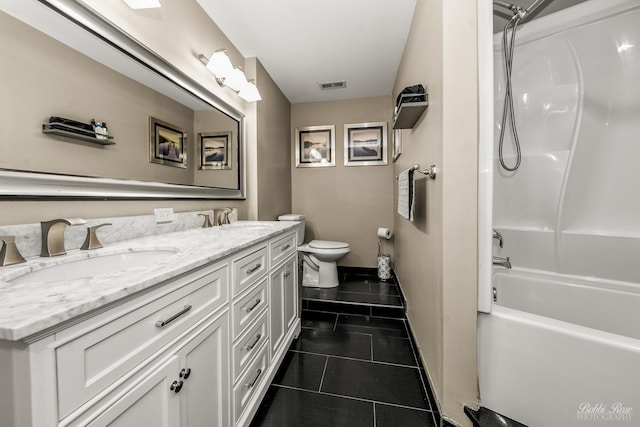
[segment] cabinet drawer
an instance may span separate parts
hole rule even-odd
[[[263,246],[255,251],[243,256],[238,259],[233,261],[233,295],[236,296],[256,282],[256,280],[266,273],[268,268],[267,261],[267,248]]]
[[[233,362],[234,382],[238,378],[241,373],[252,360],[258,350],[262,347],[264,343],[268,341],[268,334],[267,313],[265,312],[254,326],[248,329],[247,333],[243,335],[233,347]]]
[[[267,285],[268,281],[266,276],[257,286],[241,299],[233,303],[232,313],[233,321],[233,339],[237,338],[250,323],[260,315],[262,311],[268,304]]]
[[[287,258],[288,256],[297,251],[296,238],[296,233],[292,233],[270,243],[270,259],[272,267],[281,261]]]
[[[258,356],[243,375],[240,378],[234,389],[234,418],[236,424],[237,422],[257,390],[266,377],[269,364],[269,357],[268,346],[264,345],[260,350]]]
[[[186,284],[139,307],[118,313],[118,308],[112,309],[118,314],[113,320],[74,339],[56,349],[56,366],[58,381],[58,404],[60,420],[88,400],[125,375],[153,354],[169,344],[169,342],[212,311],[220,307],[228,301],[229,269],[226,264],[217,264],[178,280]]]

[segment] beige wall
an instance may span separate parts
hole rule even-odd
[[[345,124],[372,122],[387,122],[390,130],[392,107],[390,96],[338,101],[293,104],[291,110],[292,212],[307,215],[306,242],[315,239],[344,241],[350,244],[352,251],[338,263],[347,266],[375,267],[377,260],[377,227],[391,227],[393,219],[393,188],[394,181],[392,161],[389,155],[387,166],[344,167],[343,137]],[[295,168],[295,128],[316,125],[336,125],[336,167]],[[384,252],[393,253],[392,242],[384,241]]]
[[[394,224],[397,234],[395,248],[397,273],[407,300],[407,314],[443,415],[456,424],[472,425],[463,412],[463,405],[474,407],[477,403],[476,341],[477,247],[477,86],[476,1],[452,2],[442,0],[425,0],[417,3],[413,22],[395,85],[394,95],[407,85],[423,83],[429,92],[430,104],[426,113],[412,130],[403,130],[403,153],[394,165],[395,175],[417,162],[423,166],[437,164],[438,178],[433,182],[420,175],[416,175],[416,218],[413,224],[394,214]]]
[[[268,74],[260,62],[256,61],[257,74],[256,79],[258,88],[263,98],[257,105],[257,176],[258,220],[276,220],[279,215],[291,212],[291,163],[290,148],[291,104]]]

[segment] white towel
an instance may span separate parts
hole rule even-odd
[[[413,210],[415,198],[414,185],[414,181],[413,176],[414,172],[413,168],[402,172],[398,175],[398,214],[407,219],[413,222]]]

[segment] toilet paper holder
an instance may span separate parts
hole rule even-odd
[[[436,170],[436,165],[431,165],[429,168],[425,169],[421,169],[419,164],[416,164],[410,168],[410,170],[423,174],[430,178],[430,179],[435,180],[436,178],[437,168]],[[395,179],[398,180],[398,176],[396,176]]]

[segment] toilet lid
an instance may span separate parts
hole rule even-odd
[[[316,240],[312,240],[309,244],[310,248],[321,249],[337,249],[348,248],[349,244],[344,242],[332,241]]]

